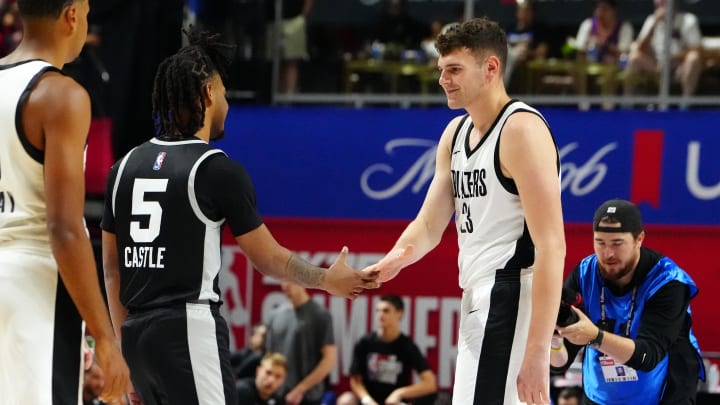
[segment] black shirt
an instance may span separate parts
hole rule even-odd
[[[249,377],[238,380],[236,384],[239,402],[238,400],[238,405],[282,405],[286,402],[279,396],[277,392],[272,395],[266,400],[261,399],[258,393],[254,377]]]
[[[385,342],[375,332],[371,332],[360,339],[355,345],[350,370],[351,375],[360,375],[371,397],[378,403],[384,403],[385,399],[396,389],[412,384],[412,371],[415,370],[419,374],[431,368],[415,343],[407,336],[403,334],[391,342]]]
[[[114,165],[108,178],[105,200],[105,210],[101,225],[104,230],[116,235],[120,274],[120,299],[123,305],[131,311],[171,305],[202,299],[219,302],[218,274],[221,267],[221,233],[224,223],[228,224],[235,237],[258,228],[263,223],[256,209],[254,188],[244,168],[202,140],[193,137],[185,140],[168,142],[154,139],[139,146]]]

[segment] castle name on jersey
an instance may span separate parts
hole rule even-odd
[[[451,174],[453,186],[454,196],[456,198],[468,198],[481,196],[485,196],[487,193],[487,188],[484,181],[486,177],[486,169],[475,169],[471,171],[463,171],[451,170]]]
[[[162,269],[165,267],[163,261],[166,248],[164,247],[142,246],[127,246],[124,250],[124,264],[126,268]]]

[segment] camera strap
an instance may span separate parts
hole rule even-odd
[[[634,309],[636,300],[637,290],[637,286],[635,286],[632,291],[631,302],[627,323],[626,321],[625,326],[625,337],[630,338],[630,330],[633,318],[634,318]],[[606,317],[605,298],[605,286],[603,285],[601,292],[600,298],[601,318],[601,323],[605,324]],[[607,332],[612,332],[611,330]]]

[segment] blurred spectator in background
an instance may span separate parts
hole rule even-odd
[[[437,37],[442,31],[444,26],[441,21],[437,20],[433,20],[430,25],[430,34],[426,38],[421,41],[420,47],[423,54],[428,63],[434,66],[436,62],[440,55],[435,45],[435,41]]]
[[[236,59],[247,60],[255,57],[263,41],[262,37],[265,25],[263,18],[263,10],[264,0],[232,0],[224,1],[202,0],[196,0],[192,3],[196,3],[195,10],[198,24],[207,30],[220,33],[224,38],[224,42],[237,45],[237,52]],[[274,3],[275,0],[269,0],[268,3]]]
[[[670,42],[670,68],[674,70],[675,79],[680,82],[682,89],[682,95],[686,97],[694,94],[697,86],[702,67],[701,60],[701,32],[697,17],[693,14],[677,10],[672,17],[673,23]],[[638,76],[650,74],[654,75],[660,72],[662,66],[660,65],[666,38],[665,18],[666,12],[666,0],[654,0],[655,12],[647,17],[635,42],[628,61],[625,89],[626,94],[635,94],[635,87]],[[679,5],[676,0],[675,7]]]
[[[105,404],[99,398],[100,395],[104,386],[104,378],[102,370],[97,363],[93,362],[90,366],[91,367],[84,372],[84,379],[82,397],[83,401],[83,405],[98,405]]]
[[[299,90],[298,86],[299,80],[299,61],[308,60],[306,19],[312,9],[315,0],[282,0],[282,8],[281,12],[282,24],[278,30],[274,23],[276,17],[275,0],[269,0],[267,10],[267,19],[272,22],[268,25],[267,45],[268,57],[272,59],[279,46],[281,66],[280,91],[289,94],[295,93]],[[275,32],[280,33],[279,44],[275,39]]]
[[[311,299],[306,289],[300,285],[288,282],[281,282],[283,291],[290,301],[291,306],[283,306],[272,312],[267,323],[266,348],[269,352],[279,352],[287,358],[288,363],[287,376],[281,392],[288,405],[319,405],[325,392],[325,380],[336,363],[337,357],[337,348],[334,342],[332,319],[329,311]]]
[[[574,386],[563,388],[558,394],[557,405],[580,405],[583,395],[581,387]]]
[[[404,303],[398,295],[386,295],[381,297],[376,306],[375,312],[379,329],[363,336],[354,346],[351,366],[350,386],[353,391],[342,394],[338,400],[338,405],[368,405],[414,403],[418,404],[422,401],[412,402],[415,399],[435,393],[437,389],[436,376],[413,340],[401,331],[401,321],[404,314]],[[419,381],[413,384],[413,370],[419,374]],[[430,395],[421,403],[431,403],[434,399],[434,395]]]
[[[112,121],[113,155],[118,158],[126,154],[129,150],[152,137],[155,132],[152,116],[151,95],[155,73],[160,62],[180,48],[184,0],[103,0],[93,2],[90,17],[91,24],[99,25],[97,32],[101,41],[98,50],[98,55],[107,69],[109,80],[109,111]]]
[[[383,59],[401,59],[404,50],[416,50],[420,49],[422,40],[428,36],[430,32],[429,26],[415,19],[408,13],[407,0],[385,0],[383,10],[378,19],[374,31],[374,46],[381,46]]]
[[[518,92],[518,83],[524,83],[525,65],[528,61],[535,59],[543,59],[547,57],[548,49],[547,39],[545,37],[547,30],[545,27],[535,21],[534,3],[530,0],[517,0],[516,21],[514,25],[507,27],[506,32],[509,46],[507,63],[505,71],[505,82],[508,87],[510,92]]]
[[[4,2],[0,0],[0,57],[6,56],[16,48],[22,38],[22,28],[17,6],[14,0]]]
[[[256,368],[254,376],[246,377],[237,381],[238,399],[238,405],[277,405],[284,404],[283,398],[278,394],[278,390],[282,385],[285,379],[287,368],[286,358],[282,354],[276,353],[267,353]]]
[[[599,62],[609,64],[616,64],[620,61],[621,55],[627,56],[634,38],[634,32],[631,24],[618,18],[616,0],[597,0],[592,17],[585,19],[580,25],[576,39],[576,46],[579,59],[583,59],[589,63]]]
[[[262,324],[258,324],[253,327],[251,335],[249,339],[249,344],[244,348],[237,351],[232,354],[230,360],[234,375],[238,379],[249,377],[253,377],[258,366],[265,353],[265,336],[268,328]]]

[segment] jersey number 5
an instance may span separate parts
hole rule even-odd
[[[145,193],[152,192],[165,192],[167,187],[168,179],[149,179],[139,178],[134,181],[132,196],[132,215],[149,215],[149,219],[147,228],[142,228],[140,221],[131,221],[130,226],[130,235],[135,243],[148,243],[153,241],[159,236],[162,216],[162,208],[158,201],[145,201]]]

